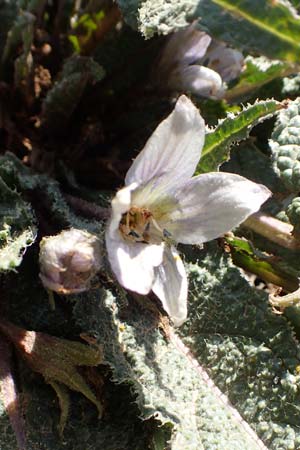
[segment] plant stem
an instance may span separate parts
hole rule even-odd
[[[287,307],[292,306],[294,306],[300,303],[300,288],[297,289],[297,290],[284,296],[279,297],[279,296],[270,295],[269,298],[270,304],[274,307],[280,308],[282,310]]]
[[[250,216],[242,225],[265,237],[271,241],[283,247],[287,248],[291,250],[300,250],[300,243],[292,234],[293,226],[277,219],[273,217],[260,212],[258,212]]]

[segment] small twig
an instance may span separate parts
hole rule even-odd
[[[283,247],[287,248],[291,250],[300,250],[300,242],[292,235],[293,227],[292,225],[283,222],[273,217],[260,212],[258,212],[250,216],[242,225],[265,237],[269,240]]]
[[[281,311],[290,306],[294,306],[298,304],[300,304],[300,288],[297,289],[297,290],[284,296],[275,296],[270,294],[269,299],[271,305],[275,308],[280,308]]]
[[[110,210],[107,208],[101,207],[95,204],[69,194],[64,194],[65,199],[70,206],[79,214],[85,217],[92,218],[100,220],[107,220],[110,216]]]

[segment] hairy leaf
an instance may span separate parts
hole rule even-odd
[[[295,192],[299,191],[300,187],[300,114],[300,99],[296,99],[295,101],[292,101],[287,104],[286,108],[279,112],[277,120],[269,143],[273,154],[274,165],[275,169],[278,173],[286,186],[290,191]]]
[[[229,113],[227,117],[219,123],[217,127],[214,130],[207,132],[201,158],[195,173],[198,173],[208,172],[217,170],[221,164],[229,158],[230,147],[234,142],[238,142],[248,137],[250,132],[253,127],[267,118],[272,116],[281,106],[279,103],[274,100],[269,100],[265,101],[261,101],[247,107],[235,115],[233,113]]]
[[[190,290],[190,308],[189,321],[179,330],[185,342],[189,346],[199,362],[207,367],[212,377],[222,391],[226,392],[234,406],[238,409],[244,418],[263,440],[269,449],[284,449],[297,448],[300,444],[300,436],[298,422],[300,403],[298,394],[300,386],[299,367],[300,347],[289,324],[286,319],[273,313],[268,302],[268,295],[251,287],[238,270],[232,264],[227,256],[222,254],[215,244],[210,244],[208,252],[193,256],[194,260],[189,266]]]
[[[50,224],[55,219],[60,225],[60,227],[70,227],[86,229],[91,232],[99,233],[103,229],[103,224],[99,221],[88,221],[75,214],[68,204],[60,189],[59,183],[46,175],[34,173],[32,170],[24,166],[13,154],[8,153],[0,159],[0,175],[6,182],[10,186],[16,187],[19,192],[33,192],[36,199],[41,201],[33,206],[41,206],[44,211],[45,206],[48,213],[47,218]],[[19,194],[15,194],[19,198],[21,198]],[[1,215],[1,207],[0,212]]]
[[[29,204],[22,200],[21,196],[14,190],[9,187],[0,176],[0,271],[5,271],[12,270],[19,266],[22,260],[23,254],[27,247],[34,242],[36,236],[35,221],[34,215]]]
[[[43,375],[46,382],[62,383],[71,389],[80,392],[93,403],[97,407],[100,417],[102,414],[102,406],[88,385],[78,371],[78,366],[97,366],[102,360],[100,349],[91,347],[78,342],[62,339],[43,333],[39,333],[23,329],[1,319],[0,324],[0,330],[14,345],[22,357],[27,362],[31,369]]]
[[[300,22],[296,11],[288,1],[274,3],[270,0],[192,0],[168,1],[158,0],[154,1],[150,0],[117,0],[128,23],[141,31],[147,39],[155,34],[168,34],[188,25],[193,19],[200,19],[200,23],[210,34],[235,46],[250,51],[255,50],[271,58],[294,62],[298,61],[300,50],[299,40],[300,36]]]
[[[95,338],[104,345],[104,359],[112,367],[114,379],[119,382],[127,381],[132,384],[137,395],[137,400],[143,419],[154,417],[164,424],[174,428],[171,446],[173,450],[192,450],[225,448],[238,449],[241,445],[244,450],[264,448],[258,438],[231,408],[218,390],[213,385],[204,371],[195,365],[182,344],[171,329],[166,336],[158,329],[157,314],[151,313],[149,301],[141,298],[138,302],[131,299],[119,309],[113,294],[102,292],[102,299],[99,303],[99,291],[77,297],[74,314],[84,331]]]
[[[288,206],[286,212],[290,222],[294,227],[293,232],[293,233],[299,240],[300,232],[300,199],[299,197],[295,197]]]
[[[74,55],[65,62],[59,78],[48,93],[43,105],[43,119],[52,130],[60,131],[68,122],[72,114],[79,103],[85,89],[88,84],[94,84],[99,81],[104,77],[104,70],[92,58]]]
[[[226,101],[233,102],[244,100],[255,93],[257,89],[275,79],[288,75],[296,70],[291,64],[276,60],[274,61],[270,60],[263,56],[257,57],[247,56],[245,59],[245,67],[236,85],[230,89],[226,91],[225,95]]]

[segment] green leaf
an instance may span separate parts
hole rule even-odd
[[[13,154],[8,153],[0,159],[0,175],[9,186],[16,187],[19,192],[34,192],[47,208],[47,218],[50,224],[53,220],[62,227],[71,227],[85,229],[93,233],[100,233],[103,228],[103,224],[99,220],[89,221],[75,214],[68,204],[61,191],[59,183],[46,175],[34,173],[32,170],[22,164]],[[20,194],[16,194],[20,200]],[[1,216],[1,205],[0,207],[0,218]]]
[[[123,305],[119,306],[114,296],[109,292],[94,291],[83,295],[78,295],[74,310],[74,315],[85,333],[90,335],[103,345],[104,359],[112,368],[114,380],[118,382],[130,382],[137,396],[137,402],[144,420],[153,417],[166,426],[173,428],[171,450],[195,450],[219,448],[254,450],[261,448],[258,437],[249,431],[247,424],[243,424],[241,418],[226,404],[219,390],[214,387],[206,374],[187,353],[188,349],[183,346],[180,340],[169,327],[165,327],[166,335],[159,328],[158,316],[154,304],[145,298],[137,297],[121,301]]]
[[[143,422],[138,416],[139,412],[128,386],[120,386],[107,382],[103,393],[106,405],[106,418],[99,421],[94,407],[80,395],[71,394],[71,413],[61,438],[56,430],[59,421],[58,404],[53,401],[53,393],[41,383],[38,377],[30,376],[23,371],[22,378],[23,391],[26,396],[25,415],[25,421],[28,449],[53,450],[146,450],[151,434],[157,429],[151,421]],[[16,450],[15,445],[5,447],[4,437],[0,436],[1,449],[8,450]]]
[[[6,44],[3,52],[2,59],[3,62],[7,61],[8,59],[16,49],[18,45],[22,44],[24,47],[23,51],[28,54],[30,50],[31,43],[32,43],[34,27],[35,20],[35,16],[29,12],[23,12],[18,15],[16,20],[12,28],[9,32],[7,36]]]
[[[225,237],[225,242],[229,245],[231,254],[233,261],[237,266],[241,267],[247,271],[256,275],[261,279],[267,282],[280,286],[286,291],[292,292],[297,288],[299,283],[297,273],[291,268],[281,267],[280,262],[276,262],[273,257],[254,248],[250,242],[244,239],[233,236]]]
[[[293,192],[298,192],[300,188],[300,100],[299,98],[294,101],[287,102],[286,108],[279,112],[275,126],[269,143],[272,151],[275,169],[288,189]]]
[[[262,56],[258,57],[247,56],[245,59],[245,68],[239,78],[238,82],[232,88],[227,90],[225,94],[226,101],[234,102],[243,100],[253,94],[257,89],[275,79],[286,76],[295,71],[295,70],[291,64],[276,60],[274,61],[268,59]]]
[[[155,34],[168,34],[188,25],[192,20],[200,19],[200,25],[213,36],[229,43],[238,48],[261,53],[272,58],[292,62],[298,62],[300,53],[300,21],[296,11],[288,1],[276,2],[269,0],[184,0],[166,2],[162,0],[117,0],[127,22],[132,26],[139,29],[146,38],[150,38]]]
[[[97,407],[99,415],[102,416],[102,406],[78,370],[78,366],[98,366],[102,360],[102,356],[99,348],[88,346],[78,342],[58,338],[47,334],[30,331],[17,327],[11,323],[1,320],[0,323],[0,330],[13,344],[19,352],[31,369],[43,375],[46,382],[55,383],[60,383],[71,389],[79,392],[92,402]]]
[[[51,131],[59,132],[67,125],[72,115],[79,103],[81,99],[85,89],[88,84],[92,85],[102,80],[105,74],[101,66],[89,57],[74,55],[65,62],[59,78],[48,93],[43,104],[43,120],[47,127]]]
[[[267,118],[271,117],[278,109],[282,107],[276,100],[267,100],[265,101],[259,101],[254,104],[247,107],[235,115],[231,113],[223,120],[219,124],[214,130],[207,132],[201,158],[196,170],[196,174],[213,171],[217,170],[221,164],[229,158],[230,146],[235,143],[247,138],[250,132],[253,127]]]
[[[13,270],[20,265],[26,248],[34,242],[36,236],[35,219],[33,213],[29,204],[23,201],[20,195],[16,191],[11,189],[0,176],[0,271],[6,271]]]
[[[293,235],[295,235],[299,240],[300,232],[300,197],[295,197],[288,206],[286,210],[286,212],[290,222],[294,227],[293,231]]]
[[[236,47],[249,51],[255,51],[271,58],[297,63],[299,59],[300,49],[300,21],[295,10],[288,1],[280,2],[274,2],[270,0],[199,0],[194,16],[201,18],[201,23],[213,36],[232,44]]]
[[[207,367],[211,376],[221,390],[227,394],[233,406],[237,408],[249,425],[254,429],[269,448],[287,450],[300,447],[300,435],[297,418],[300,411],[300,402],[298,394],[300,386],[299,366],[300,356],[300,346],[295,338],[293,329],[284,317],[274,314],[268,302],[268,294],[251,287],[239,270],[233,266],[227,255],[223,254],[213,242],[202,252],[193,254],[193,263],[189,264],[188,269],[190,284],[189,311],[189,321],[179,329],[184,341],[200,364]]]

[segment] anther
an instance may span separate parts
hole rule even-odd
[[[128,236],[131,236],[135,238],[140,239],[141,237],[140,235],[133,230],[131,230],[128,234]]]
[[[169,231],[164,228],[163,230],[163,234],[164,238],[171,238],[172,235]]]

